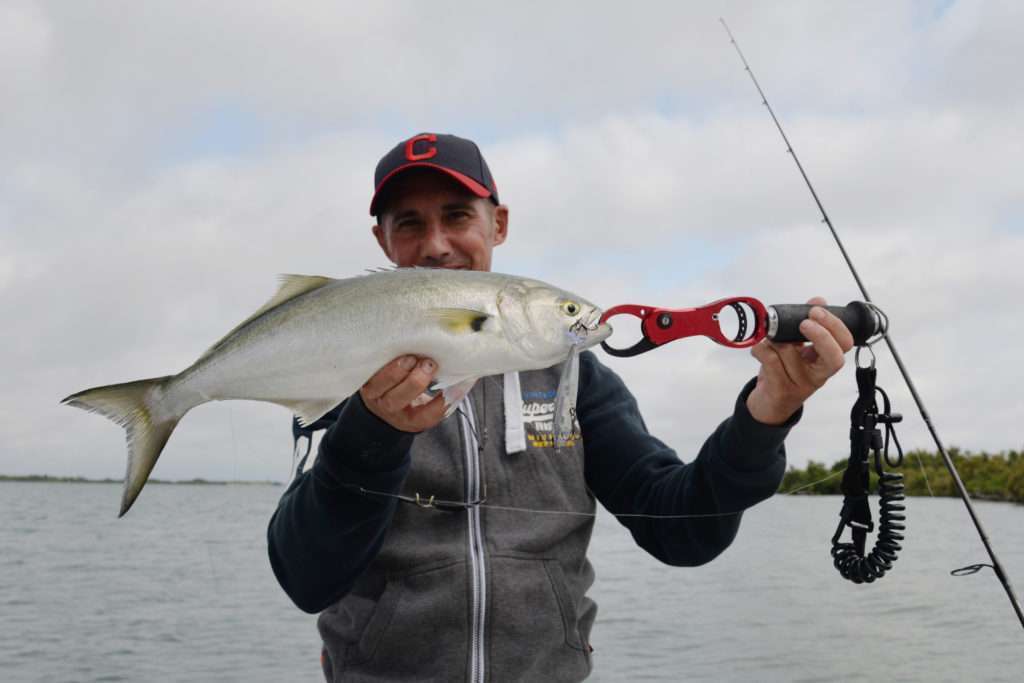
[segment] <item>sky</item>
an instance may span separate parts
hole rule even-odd
[[[0,1],[0,360],[0,473],[122,477],[125,466],[124,432],[103,418],[58,404],[62,397],[88,387],[178,372],[273,294],[279,272],[348,277],[388,263],[372,238],[367,211],[376,161],[397,142],[421,131],[457,133],[479,142],[511,213],[509,241],[494,252],[494,270],[541,278],[607,307],[624,302],[683,308],[741,294],[769,303],[797,303],[820,294],[836,304],[862,298],[718,19],[726,17],[874,298],[891,319],[891,332],[947,446],[995,451],[1024,447],[1019,305],[1024,275],[1024,194],[1020,179],[1024,4],[1010,2],[736,3],[507,3],[467,7],[453,2],[72,3]],[[652,431],[690,460],[758,368],[750,354],[690,338],[630,360],[599,354],[630,386]],[[179,424],[153,474],[164,479],[286,479],[291,460],[290,415],[278,406],[236,401],[200,405]],[[855,392],[852,360],[812,399],[786,444],[791,464],[846,457],[848,414]],[[887,352],[879,350],[879,381],[907,417],[900,431],[906,448],[933,447]]]

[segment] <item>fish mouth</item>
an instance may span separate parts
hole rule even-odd
[[[588,346],[595,345],[604,341],[611,336],[613,329],[608,322],[596,324],[592,329],[591,327],[588,336]]]
[[[584,349],[589,348],[604,341],[612,334],[613,330],[608,322],[603,323],[599,322],[602,312],[595,308],[590,314],[577,320],[570,328],[570,333],[574,340],[574,343]]]

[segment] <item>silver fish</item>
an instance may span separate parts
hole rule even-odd
[[[608,324],[599,324],[601,309],[576,295],[536,280],[488,272],[412,268],[386,271],[345,279],[285,274],[276,296],[217,342],[187,369],[174,375],[88,389],[64,398],[63,403],[104,415],[127,429],[128,462],[119,516],[125,514],[137,498],[175,426],[189,410],[208,401],[244,399],[277,403],[296,413],[305,425],[314,421],[361,387],[377,370],[396,357],[407,354],[430,357],[438,363],[434,388],[445,390],[445,402],[454,406],[478,378],[494,374],[545,368],[566,360],[574,367],[579,351],[601,342],[612,333]],[[562,389],[574,406],[576,389],[574,374]]]

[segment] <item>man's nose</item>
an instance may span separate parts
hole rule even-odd
[[[443,261],[452,255],[452,248],[445,230],[439,221],[429,221],[427,227],[421,247],[421,257],[424,259]]]

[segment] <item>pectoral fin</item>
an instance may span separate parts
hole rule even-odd
[[[422,394],[413,401],[412,406],[423,405],[434,399],[438,393],[443,393],[446,408],[445,417],[449,416],[456,410],[457,406],[470,391],[478,380],[477,376],[461,379],[442,379],[431,384],[427,391]]]
[[[434,318],[443,327],[448,331],[456,334],[480,332],[492,316],[487,313],[472,309],[450,308],[436,308],[428,310],[428,315]]]
[[[455,406],[468,394],[478,379],[474,377],[453,384],[444,388],[443,391],[445,402],[448,407],[446,414],[450,415],[454,410]]]

